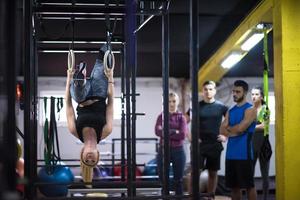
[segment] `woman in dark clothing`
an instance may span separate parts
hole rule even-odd
[[[100,140],[105,138],[112,132],[113,122],[113,110],[114,88],[113,69],[108,69],[103,65],[102,58],[104,57],[99,57],[102,59],[97,59],[92,72],[90,79],[87,80],[85,66],[82,62],[79,69],[76,73],[72,67],[67,71],[66,92],[65,96],[68,128],[71,134],[72,134],[83,142],[83,147],[80,154],[81,172],[84,181],[89,183],[92,181],[93,173],[93,169],[97,164],[99,160],[99,153],[97,146]],[[77,109],[77,119],[76,119],[71,97],[78,103]]]
[[[270,160],[263,159],[260,155],[260,154],[264,139],[265,118],[264,116],[267,108],[263,99],[264,97],[263,91],[262,88],[258,87],[254,87],[251,91],[251,97],[254,104],[256,105],[257,109],[257,122],[254,133],[253,138],[254,161],[254,167],[255,167],[257,159],[259,159],[260,167],[261,174],[263,182],[263,192],[264,200],[266,200],[268,195],[269,185],[269,172]]]

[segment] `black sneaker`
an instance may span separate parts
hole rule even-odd
[[[80,62],[79,66],[77,66],[77,70],[76,68],[74,75],[73,74],[73,78],[75,85],[84,86],[85,82],[85,77],[83,73],[82,73],[83,71],[86,67],[86,63],[84,62]]]

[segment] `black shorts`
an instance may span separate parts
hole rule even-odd
[[[202,170],[206,169],[214,171],[218,171],[220,168],[220,159],[223,148],[222,144],[218,142],[214,143],[210,143],[203,144],[205,143],[200,143],[199,166]]]
[[[245,189],[254,187],[254,173],[253,160],[226,160],[225,180],[226,186],[230,188],[238,188]]]

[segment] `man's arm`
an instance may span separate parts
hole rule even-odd
[[[110,70],[110,71],[106,73],[106,75],[108,78],[108,98],[106,108],[106,123],[104,127],[103,127],[101,139],[103,139],[110,135],[112,131],[113,127],[113,123],[114,105],[114,85],[113,70]]]
[[[71,79],[74,73],[74,71],[72,70],[68,70],[67,73],[66,89],[65,92],[66,110],[67,123],[70,133],[74,135],[74,136],[78,138],[77,130],[76,129],[76,125],[75,121],[76,121],[75,115],[72,103],[70,92],[70,85]]]
[[[228,137],[229,135],[229,131],[227,129],[229,126],[229,115],[228,110],[227,112],[224,119],[221,124],[219,131],[220,135]]]
[[[238,124],[232,127],[228,127],[227,130],[229,131],[230,135],[231,136],[235,136],[239,135],[245,131],[256,118],[257,112],[257,110],[253,107],[246,110],[245,111],[244,117],[242,121]]]

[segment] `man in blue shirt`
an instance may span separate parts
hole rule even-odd
[[[248,90],[248,85],[245,81],[241,80],[234,81],[233,94],[233,99],[236,105],[231,108],[227,113],[224,120],[221,125],[220,130],[220,138],[224,137],[224,136],[228,137],[227,149],[226,154],[226,167],[225,174],[226,186],[232,189],[232,200],[242,200],[242,195],[241,190],[246,189],[249,200],[256,200],[257,196],[256,191],[254,185],[254,176],[253,157],[252,136],[254,132],[255,128],[255,122],[257,110],[251,104],[246,101],[246,98]]]

